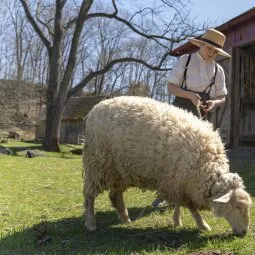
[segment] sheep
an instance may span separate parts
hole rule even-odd
[[[105,190],[109,190],[109,197],[120,218],[123,223],[131,222],[123,197],[123,193],[127,188],[132,187],[157,191],[160,197],[170,203],[176,204],[173,218],[176,226],[181,225],[180,212],[180,205],[189,208],[199,230],[210,230],[209,226],[200,215],[198,211],[203,210],[212,210],[216,216],[225,218],[232,228],[233,233],[237,235],[245,235],[249,227],[249,219],[252,202],[250,196],[246,191],[241,177],[236,173],[230,173],[228,159],[221,139],[217,131],[213,131],[212,124],[207,121],[202,121],[192,114],[177,107],[148,98],[127,96],[122,96],[102,101],[90,111],[86,121],[85,142],[83,150],[84,178],[84,188],[85,226],[90,231],[96,231],[96,221],[94,213],[94,206],[95,198]]]

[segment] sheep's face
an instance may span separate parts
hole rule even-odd
[[[225,217],[231,226],[234,234],[240,236],[242,236],[246,234],[249,228],[250,209],[252,204],[252,200],[247,192],[240,188],[237,189],[233,190],[232,190],[223,196],[217,199],[213,200],[214,202],[213,208],[216,215],[216,216],[221,217]]]

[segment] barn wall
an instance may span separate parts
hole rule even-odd
[[[38,121],[38,122],[35,129],[35,139],[44,139],[45,135],[45,121]]]
[[[60,142],[61,144],[65,143],[74,144],[78,144],[78,135],[84,135],[84,125],[82,120],[64,120],[66,121],[62,121],[61,126]],[[36,127],[35,134],[35,139],[44,139],[45,135],[45,121],[41,121]]]
[[[255,42],[255,35],[254,31],[255,25],[254,13],[250,18],[242,22],[237,22],[236,20],[235,24],[231,24],[231,22],[227,25],[223,25],[224,30],[220,30],[226,35],[225,49],[227,49],[233,47],[239,47],[244,46],[253,42]]]
[[[231,138],[231,107],[232,85],[232,79],[233,81],[232,74],[233,76],[232,69],[232,64],[233,66],[232,58],[228,58],[218,57],[217,59],[217,63],[223,68],[225,75],[226,86],[228,91],[228,95],[226,96],[226,100],[224,106],[223,104],[220,108],[212,110],[211,121],[214,126],[214,128],[219,130],[221,136],[224,143],[226,144],[230,144]],[[233,51],[231,48],[230,53],[231,55]]]
[[[63,122],[62,120],[61,128],[60,143],[78,144],[78,136],[84,134],[84,122],[81,120],[64,120]]]

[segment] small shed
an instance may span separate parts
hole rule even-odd
[[[85,121],[84,119],[91,109],[98,103],[106,98],[106,96],[85,96],[81,97],[74,97],[69,100],[64,111],[61,122],[60,143],[79,144],[80,138],[84,137],[85,127]],[[37,127],[36,132],[36,139],[43,139],[45,130],[45,112],[44,115],[41,119],[40,123]]]
[[[214,111],[211,120],[216,128],[219,128],[220,132],[225,143],[230,146],[236,146],[242,144],[255,144],[255,7],[219,26],[215,28],[226,35],[226,41],[223,49],[230,54],[232,58],[217,57],[216,61],[222,66],[225,72],[228,94],[226,102],[224,106]],[[197,47],[189,42],[188,42],[171,51],[171,55],[178,57],[184,54],[194,53],[197,49]]]

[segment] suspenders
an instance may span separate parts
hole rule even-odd
[[[191,58],[191,54],[189,54],[188,57],[185,67],[184,71],[184,75],[181,87],[182,88],[186,90],[187,90],[186,81],[187,69]],[[184,88],[183,86],[184,84]]]
[[[204,91],[201,92],[204,93],[205,93],[209,95],[209,94],[211,90],[212,85],[215,83],[215,79],[217,74],[218,68],[216,61],[215,63],[215,72],[213,77],[210,83],[204,90]],[[188,57],[185,67],[184,71],[184,75],[181,87],[182,88],[185,90],[189,90],[187,88],[186,82],[186,78],[188,66],[191,58],[191,54],[189,54]],[[209,91],[206,90],[209,88]]]

